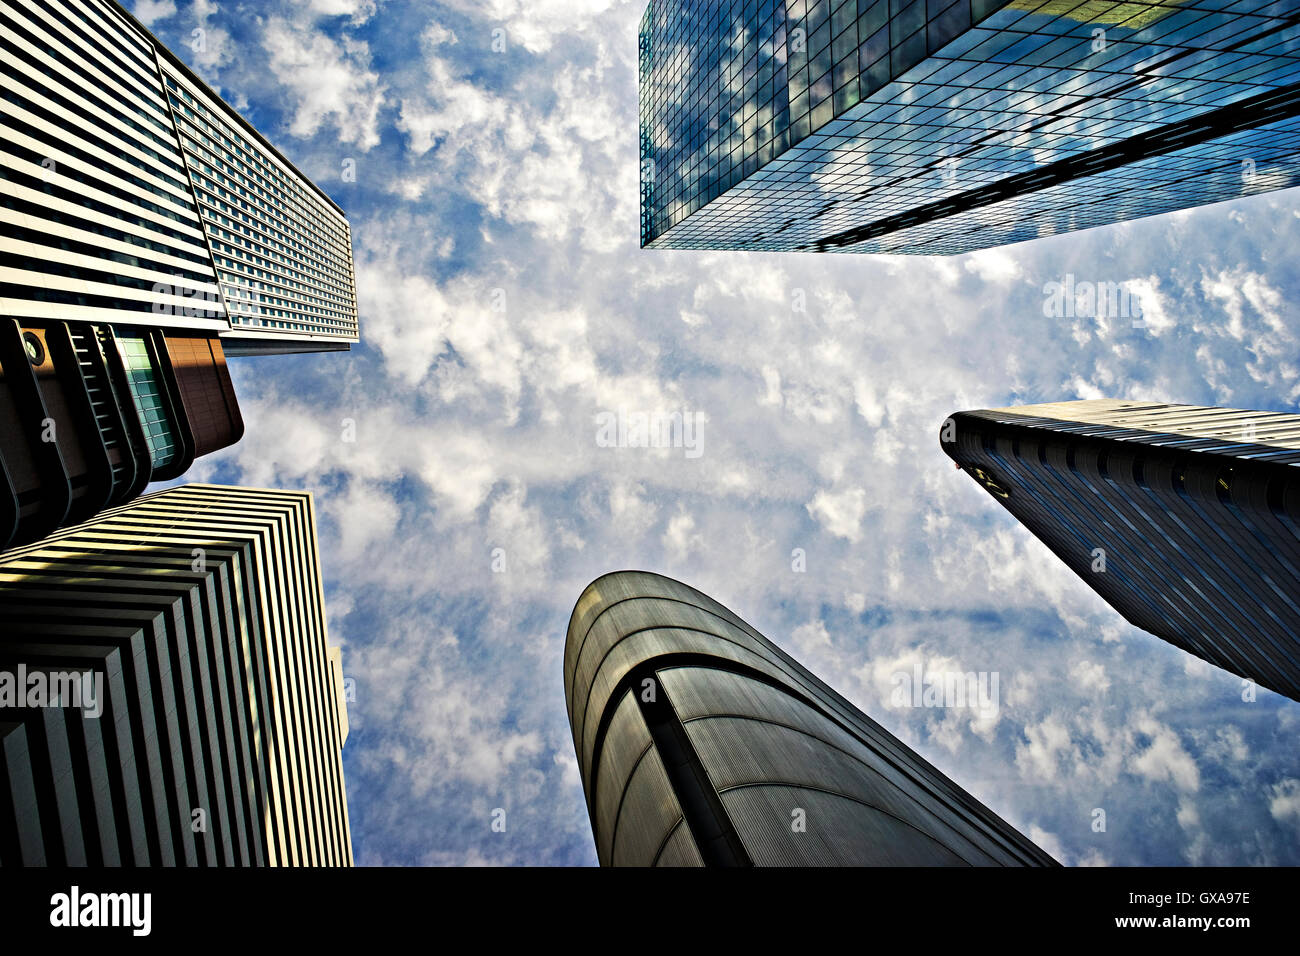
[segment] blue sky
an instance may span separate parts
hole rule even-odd
[[[187,479],[313,490],[316,494],[331,634],[357,687],[344,759],[356,861],[363,864],[595,864],[564,705],[560,661],[567,618],[583,586],[605,571],[634,566],[675,576],[725,603],[1066,865],[1300,864],[1300,705],[1265,691],[1244,703],[1239,680],[1130,627],[943,455],[936,437],[953,410],[1105,396],[1300,412],[1300,349],[1296,328],[1300,199],[1296,189],[951,259],[639,251],[637,243],[636,28],[643,0],[289,0],[135,0],[134,12],[347,210],[354,232],[362,343],[349,354],[256,358],[231,363],[248,430],[240,445],[197,462]],[[998,713],[894,705],[891,677],[918,664],[928,672],[998,672]],[[601,414],[701,414],[699,455],[672,448],[605,447],[596,441]],[[1147,328],[1123,318],[1046,316],[1045,287],[1065,278],[1126,283],[1141,296]],[[494,809],[506,810],[506,832],[492,831]]]

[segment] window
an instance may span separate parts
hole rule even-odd
[[[32,365],[38,367],[44,363],[45,357],[45,350],[41,339],[34,333],[30,331],[23,331],[22,336],[25,351]]]
[[[117,339],[119,351],[125,367],[129,386],[147,442],[153,467],[157,468],[170,463],[175,459],[177,451],[174,428],[168,414],[168,404],[163,396],[157,371],[153,365],[146,340],[141,336],[119,335]]]

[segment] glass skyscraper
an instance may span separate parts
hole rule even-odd
[[[955,254],[1293,186],[1300,170],[1300,10],[1295,3],[1233,0],[650,0],[640,30],[641,243],[648,248]]]
[[[1091,400],[955,413],[944,423],[940,438],[943,451],[1132,624],[1222,668],[1300,701],[1300,431],[1300,415],[1129,401]]]
[[[684,584],[653,573],[626,571],[600,577],[583,591],[570,618],[564,658],[565,695],[599,860],[605,866],[823,866],[828,865],[1051,866],[1052,858],[721,604]]]

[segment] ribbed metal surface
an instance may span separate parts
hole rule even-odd
[[[565,651],[565,689],[575,743],[602,863],[648,865],[659,855],[675,862],[823,864],[841,862],[998,865],[1051,865],[1049,857],[727,609],[682,583],[644,572],[621,572],[598,579],[582,593],[571,619]],[[817,829],[791,830],[791,811],[812,805],[818,812]],[[673,814],[687,817],[695,860],[677,831],[663,844]],[[632,731],[639,710],[653,744],[642,756],[647,735]],[[610,819],[616,819],[614,851],[608,854]],[[618,786],[631,762],[637,764],[625,786]],[[661,787],[672,787],[678,798],[669,804]]]
[[[936,834],[925,839],[926,844],[940,838],[952,849],[949,855],[956,861],[982,862],[986,854],[950,823],[945,809],[916,799],[872,768],[881,758],[858,745],[855,756],[833,747],[817,736],[760,720],[728,717],[698,718],[685,725],[715,788],[724,795],[730,790],[753,785],[786,784],[825,790],[854,800],[911,826],[917,834]],[[793,805],[783,814],[788,825]]]
[[[699,867],[705,865],[686,825],[683,820],[672,832],[655,862],[657,867]]]
[[[1300,415],[1290,413],[1101,399],[991,409],[978,413],[991,420],[1083,436],[1195,451],[1226,453],[1241,457],[1263,457],[1283,463],[1300,462]]]
[[[825,789],[860,802],[923,831],[942,832],[961,858],[978,859],[982,851],[923,803],[907,796],[908,779],[862,742],[813,709],[777,689],[745,677],[710,668],[663,669],[658,675],[676,708],[714,786],[720,792],[756,784],[786,784]],[[695,701],[688,717],[677,701],[688,694]],[[735,740],[744,740],[744,747],[735,746]]]
[[[765,785],[727,791],[720,795],[757,866],[956,866],[967,862],[929,835],[875,807],[862,804],[844,796],[804,788]]]
[[[0,851],[0,865],[27,865],[44,866],[47,862],[40,834],[40,820],[33,776],[32,755],[25,726],[20,722],[5,721],[0,723],[0,796],[0,819],[13,819],[16,838],[14,842]]]
[[[597,830],[602,836],[598,851],[599,858],[606,863],[610,860],[626,786],[637,766],[646,756],[651,746],[651,735],[641,716],[631,691],[623,696],[607,731],[608,753],[600,768],[599,800],[596,808]]]
[[[0,84],[6,92],[0,99],[0,292],[0,313],[30,321],[67,320],[155,325],[163,313],[173,325],[218,331],[229,326],[222,305],[195,299],[194,293],[216,288],[217,278],[167,107],[162,81],[151,46],[114,6],[102,0],[0,1]]]
[[[598,731],[609,697],[628,673],[642,662],[677,653],[693,653],[710,654],[779,677],[781,671],[758,653],[743,646],[744,636],[739,634],[734,640],[719,639],[715,636],[694,631],[668,628],[637,631],[620,640],[602,624],[593,630],[593,636],[601,639],[590,646],[592,657],[601,651],[590,689],[590,704],[578,707],[583,721],[582,748],[584,771],[591,772]]]
[[[642,759],[627,782],[609,864],[616,866],[652,866],[667,837],[682,818],[682,810],[669,783],[666,772],[657,752],[652,749]]]
[[[945,451],[1129,622],[1210,662],[1294,699],[1300,699],[1300,470],[1300,439],[1294,437],[1300,416],[1135,402],[1094,401],[956,413],[941,440]]]

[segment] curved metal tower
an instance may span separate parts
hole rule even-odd
[[[566,701],[601,865],[621,866],[872,865],[1056,865],[1049,856],[723,606],[690,587],[660,575],[627,570],[598,578],[580,596],[568,626],[564,668]]]

